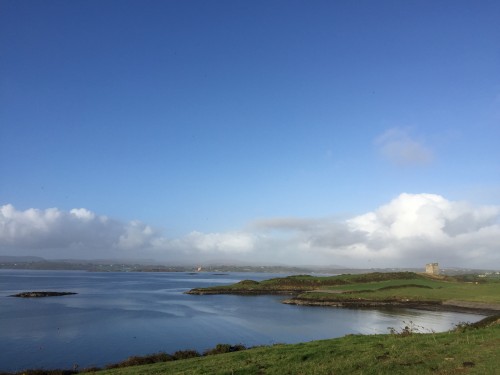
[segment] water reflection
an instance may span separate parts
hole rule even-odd
[[[360,333],[365,334],[373,334],[388,333],[389,326],[399,331],[406,326],[412,326],[418,332],[425,333],[446,331],[453,328],[455,324],[461,321],[476,321],[477,320],[475,315],[460,313],[425,311],[409,309],[387,309],[383,310],[375,310],[363,317],[363,321],[360,324]]]

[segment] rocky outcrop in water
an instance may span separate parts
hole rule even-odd
[[[32,292],[24,292],[9,296],[12,297],[27,298],[31,298],[50,297],[57,296],[74,295],[78,293],[70,292],[61,292],[41,291],[34,291]]]

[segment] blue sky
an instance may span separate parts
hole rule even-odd
[[[61,257],[124,257],[179,261],[228,259],[233,261],[357,265],[410,265],[430,261],[426,252],[431,247],[436,259],[454,265],[500,265],[499,228],[500,186],[500,4],[495,1],[158,1],[1,1],[0,6],[0,159],[1,253]],[[411,249],[403,253],[395,234],[379,246],[372,242],[413,211],[413,228],[429,217],[420,214],[432,206],[441,221],[424,233],[430,243],[416,245],[423,233],[408,233]],[[392,225],[379,215],[384,230],[370,231],[358,219],[387,207],[395,209]],[[464,244],[446,230],[454,219],[463,223],[464,233],[481,236]],[[90,237],[105,230],[103,216],[114,222],[116,235],[100,242]],[[448,238],[435,239],[436,229]],[[331,236],[353,240],[336,242]],[[463,246],[460,256],[452,250]]]

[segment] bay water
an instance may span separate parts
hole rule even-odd
[[[132,355],[143,355],[162,351],[172,353],[178,350],[192,349],[202,352],[220,343],[241,344],[248,346],[303,342],[343,336],[347,334],[367,334],[388,333],[388,327],[399,329],[410,324],[421,332],[437,332],[450,329],[459,322],[472,322],[482,319],[482,315],[447,312],[437,312],[406,309],[350,309],[285,305],[280,303],[284,296],[189,295],[184,292],[194,288],[234,283],[244,279],[260,280],[286,276],[266,273],[230,273],[226,274],[206,273],[102,273],[75,271],[0,270],[0,371],[17,371],[29,368],[43,368],[47,369],[100,366],[123,360]],[[14,298],[8,296],[25,291],[54,291],[79,293],[75,295],[41,298]]]

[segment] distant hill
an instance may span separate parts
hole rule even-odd
[[[49,259],[35,256],[20,256],[0,255],[0,269],[22,269],[45,270],[81,270],[97,272],[190,272],[197,271],[200,265],[178,264],[169,264],[147,259]],[[298,274],[357,274],[373,272],[399,272],[403,271],[414,272],[424,272],[424,268],[349,268],[337,265],[313,266],[292,266],[273,264],[262,265],[249,263],[222,263],[201,265],[201,272],[252,272]],[[456,268],[448,268],[443,267],[440,272],[446,275],[469,274],[483,273],[493,271],[487,270]]]
[[[0,263],[13,263],[20,262],[18,263],[39,262],[46,262],[46,259],[42,258],[43,257],[29,256],[6,256],[0,255]]]

